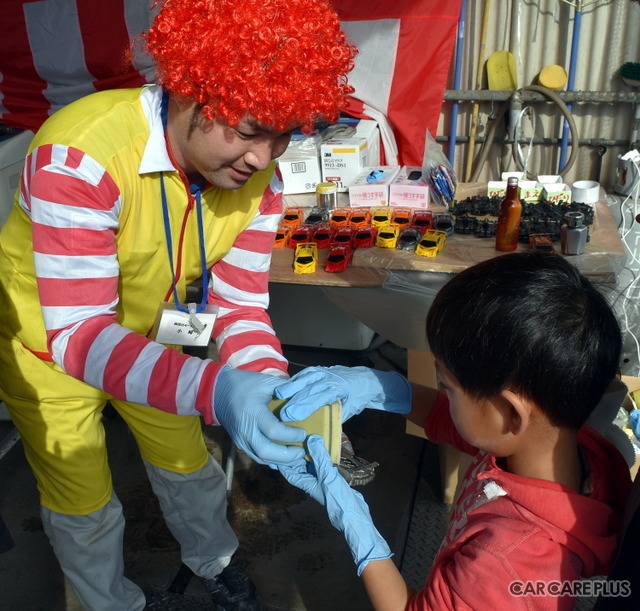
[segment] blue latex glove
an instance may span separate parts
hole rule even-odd
[[[338,400],[342,401],[342,418],[343,422],[367,408],[402,414],[408,413],[411,408],[411,387],[407,379],[396,372],[386,372],[364,367],[331,366],[333,367],[310,367],[297,374],[277,387],[274,392],[279,399],[290,399],[280,412],[280,418],[284,421],[303,420],[320,407]]]
[[[357,567],[357,572],[359,576],[367,564],[372,560],[379,560],[389,558],[393,555],[387,543],[374,526],[368,507],[362,495],[350,487],[333,464],[321,436],[311,435],[307,441],[307,450],[313,462],[297,461],[291,465],[277,466],[289,483],[301,489],[325,506],[331,523],[334,527],[343,532]]]
[[[298,459],[303,459],[305,452],[301,446],[288,446],[275,443],[277,441],[288,444],[305,441],[306,433],[302,429],[286,425],[270,412],[267,404],[273,397],[273,391],[276,385],[282,383],[282,379],[269,375],[237,369],[226,366],[219,371],[214,390],[214,409],[217,420],[229,434],[238,448],[244,451],[256,462],[275,465],[290,463]]]

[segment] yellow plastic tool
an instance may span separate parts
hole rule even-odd
[[[488,89],[496,91],[512,91],[517,89],[517,79],[515,59],[511,52],[500,50],[494,52],[488,59],[486,63],[488,84]]]
[[[340,460],[342,424],[341,419],[341,402],[336,402],[331,404],[322,406],[310,416],[304,420],[298,421],[286,422],[286,424],[292,426],[304,429],[309,435],[316,434],[324,438],[324,444],[334,464],[339,464]],[[288,400],[274,399],[267,404],[269,408],[279,419],[279,412],[281,408]],[[297,443],[291,445],[299,445],[304,447],[304,443]],[[310,460],[310,456],[306,455],[307,460]]]
[[[561,91],[565,86],[568,79],[565,69],[559,65],[547,65],[539,72],[538,79],[539,84],[553,91]]]

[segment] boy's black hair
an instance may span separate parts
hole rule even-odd
[[[622,341],[619,324],[606,299],[593,284],[561,255],[532,252],[501,255],[473,266],[456,275],[438,293],[427,315],[427,339],[435,358],[452,373],[465,391],[475,398],[488,398],[506,388],[519,392],[537,404],[554,425],[576,429],[582,426],[618,372]]]

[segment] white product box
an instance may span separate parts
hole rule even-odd
[[[488,196],[491,198],[503,198],[506,196],[507,182],[505,181],[488,181]]]
[[[543,193],[545,200],[551,203],[570,202],[572,199],[572,193],[570,188],[564,183],[545,183],[543,186]]]
[[[389,206],[420,208],[425,208],[429,207],[430,197],[429,185],[422,178],[422,168],[417,166],[404,166],[400,170],[391,184],[389,190]]]
[[[334,138],[324,141],[320,148],[322,180],[334,182],[338,185],[338,192],[346,192],[352,183],[364,168],[377,166],[380,161],[380,138],[376,120],[360,120],[357,125],[355,134],[348,138]]]
[[[519,181],[519,196],[521,200],[527,202],[538,202],[540,199],[542,194],[543,186],[536,181]]]
[[[287,149],[277,161],[283,178],[284,186],[283,195],[314,192],[318,183],[322,182],[320,167],[319,148],[321,140],[319,136],[315,135],[310,137],[293,137]]]
[[[351,184],[349,188],[349,201],[351,207],[362,207],[385,206],[389,204],[389,190],[390,186],[400,170],[399,166],[371,166],[363,169]]]
[[[501,175],[501,180],[507,182],[509,177],[513,177],[518,178],[519,182],[523,180],[525,176],[524,172],[502,172]]]
[[[543,185],[550,184],[563,183],[561,175],[539,175],[536,180]]]

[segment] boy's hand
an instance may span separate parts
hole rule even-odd
[[[357,567],[358,576],[370,561],[390,558],[392,554],[386,542],[374,526],[368,507],[361,494],[350,487],[333,464],[320,436],[312,435],[307,441],[308,452],[313,462],[303,465],[307,461],[298,462],[293,465],[278,466],[279,470],[290,483],[308,493],[316,500],[325,505],[330,520],[333,526],[343,532]]]
[[[287,381],[276,387],[275,392],[277,397],[289,400],[280,411],[280,418],[284,421],[295,421],[305,419],[320,407],[340,400],[342,404],[342,418],[343,422],[367,408],[402,414],[408,414],[411,408],[411,387],[407,379],[395,372],[385,372],[363,367],[354,367],[335,366],[331,367],[310,367],[300,372]]]
[[[214,393],[214,409],[217,420],[229,434],[238,448],[244,451],[255,461],[264,464],[287,464],[304,457],[303,447],[284,445],[304,441],[306,434],[304,430],[284,424],[268,409],[267,403],[273,398],[273,388],[283,380],[264,374],[224,366],[221,370],[216,381]]]

